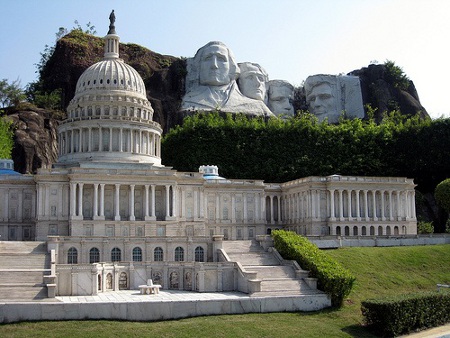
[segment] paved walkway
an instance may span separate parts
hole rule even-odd
[[[416,338],[450,338],[450,324],[430,329],[415,333],[403,336],[401,337]]]
[[[93,296],[59,296],[55,299],[64,303],[99,303],[106,302],[110,303],[135,302],[174,302],[212,300],[243,299],[251,297],[247,294],[238,292],[221,292],[205,293],[170,290],[160,290],[158,294],[144,295],[140,294],[139,290],[119,290],[121,291],[103,292]]]

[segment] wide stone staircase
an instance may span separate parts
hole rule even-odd
[[[0,241],[0,302],[9,300],[26,301],[42,299],[47,297],[47,288],[44,282],[44,276],[50,275],[50,255],[47,251],[47,247],[45,242],[10,242]]]
[[[290,295],[304,295],[322,293],[316,289],[316,281],[308,277],[308,271],[300,269],[298,265],[290,261],[285,261],[275,252],[270,249],[266,251],[254,240],[241,240],[237,241],[224,241],[222,247],[228,257],[229,261],[238,262],[246,273],[256,272],[256,280],[260,281],[260,290],[251,294],[257,296]]]

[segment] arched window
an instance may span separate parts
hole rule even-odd
[[[195,248],[195,261],[198,262],[204,262],[204,249],[201,247],[199,246]]]
[[[362,229],[362,235],[364,236],[368,235],[367,234],[366,226],[363,226]]]
[[[163,261],[164,257],[163,253],[163,249],[160,247],[156,247],[154,250],[154,261]]]
[[[381,236],[383,235],[383,230],[382,226],[379,226],[378,229],[378,235]]]
[[[78,258],[77,249],[73,247],[70,247],[67,254],[67,263],[70,264],[77,264],[78,262]]]
[[[118,248],[116,247],[112,249],[111,254],[111,260],[112,262],[116,262],[121,261],[121,250]]]
[[[342,227],[338,226],[336,228],[336,235],[339,236],[341,235],[341,228]]]
[[[344,230],[345,236],[349,236],[350,235],[349,232],[350,234],[349,226],[345,226]]]
[[[91,248],[89,252],[89,262],[92,263],[96,263],[100,261],[100,254],[99,249],[94,247],[95,248]]]
[[[177,247],[175,250],[175,261],[184,261],[184,249],[181,247]]]
[[[133,262],[141,262],[142,260],[142,249],[139,247],[134,247],[132,253],[132,258]]]
[[[387,236],[391,235],[391,228],[392,227],[388,226],[386,228],[386,235],[389,235]]]
[[[353,228],[353,236],[358,236],[358,228],[359,227],[355,226]]]

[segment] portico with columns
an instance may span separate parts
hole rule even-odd
[[[415,186],[412,179],[393,177],[362,177],[333,175],[326,177],[310,177],[288,182],[281,185],[287,190],[283,195],[283,209],[287,222],[286,227],[304,235],[368,236],[383,235],[403,235],[416,234]]]

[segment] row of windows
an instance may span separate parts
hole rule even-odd
[[[78,264],[78,250],[72,246],[68,251],[67,256],[67,260],[68,264]],[[95,247],[90,249],[89,254],[89,263],[95,263],[100,262],[100,253],[99,249]],[[142,262],[142,250],[139,246],[132,249],[132,258],[133,262]],[[116,247],[111,250],[111,262],[118,262],[122,260],[121,249]],[[164,250],[160,247],[156,247],[153,252],[153,261],[164,261]],[[197,262],[204,262],[204,249],[199,246],[195,248],[194,255],[194,260]],[[181,247],[177,247],[174,252],[175,261],[184,261],[184,249]]]

